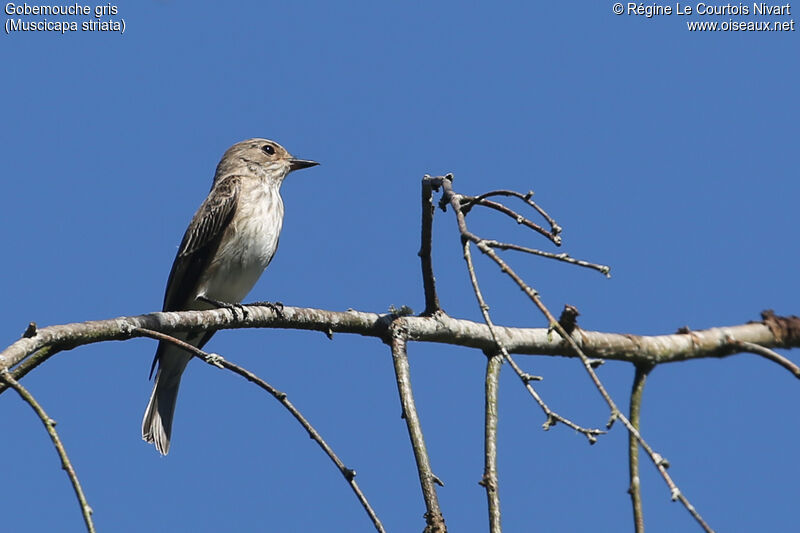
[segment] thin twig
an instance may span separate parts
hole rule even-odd
[[[629,463],[630,485],[628,491],[631,496],[634,520],[635,533],[645,533],[639,470],[639,444],[633,434],[629,432]],[[647,376],[654,366],[650,365],[636,365],[634,379],[631,394],[629,415],[631,423],[636,429],[640,430],[640,417],[642,398]]]
[[[95,533],[95,527],[91,516],[93,511],[89,505],[75,471],[55,428],[56,422],[51,418],[47,414],[29,391],[10,375],[9,371],[2,371],[0,375],[0,381],[3,381],[17,392],[23,400],[31,406],[42,422],[52,441],[61,461],[62,469],[66,472],[71,483],[79,504],[88,533]]]
[[[513,219],[519,224],[523,225],[537,232],[546,237],[559,247],[561,244],[561,238],[559,234],[552,231],[548,231],[526,217],[509,208],[503,204],[486,199],[480,200],[476,199],[470,207],[477,205],[483,206],[500,212]],[[462,205],[462,214],[469,210]],[[465,204],[472,199],[465,197],[464,202]]]
[[[579,266],[596,270],[610,278],[610,268],[609,266],[592,263],[586,261],[573,258],[566,253],[553,253],[509,243],[505,243],[494,240],[485,240],[486,245],[497,249],[518,251],[561,261]]]
[[[588,440],[590,444],[595,444],[597,436],[606,432],[598,429],[586,428],[578,425],[554,411],[549,407],[531,384],[535,378],[524,372],[510,355],[505,345],[499,337],[497,330],[489,314],[489,307],[484,300],[475,271],[469,246],[470,240],[463,239],[463,255],[466,262],[471,283],[485,322],[491,333],[495,342],[497,349],[509,363],[528,391],[540,407],[547,417],[542,427],[546,431],[559,422],[584,435]]]
[[[440,310],[440,305],[436,291],[431,252],[432,248],[432,228],[435,209],[433,202],[432,188],[430,182],[430,176],[424,175],[422,182],[422,214],[421,245],[418,255],[421,261],[422,275],[425,300],[425,309],[422,316],[430,316]]]
[[[393,325],[390,329],[391,335],[390,341],[398,391],[402,407],[402,413],[406,423],[414,454],[422,491],[426,506],[425,518],[426,522],[425,533],[446,533],[445,521],[440,508],[435,483],[442,484],[433,473],[413,395],[407,352],[407,334],[400,328]]]
[[[487,362],[485,384],[485,460],[484,474],[480,484],[486,489],[487,497],[490,533],[498,533],[502,532],[498,477],[497,468],[497,439],[498,417],[498,399],[499,379],[503,358],[501,353],[492,354],[487,352]]]
[[[562,229],[549,214],[542,209],[538,204],[532,201],[533,191],[530,191],[524,195],[516,191],[508,190],[495,190],[480,195],[474,198],[475,202],[481,200],[494,196],[507,196],[519,198],[537,211],[548,223],[551,227],[551,231],[555,236],[561,233]]]
[[[229,370],[241,376],[266,391],[280,402],[303,427],[309,435],[323,450],[334,463],[348,483],[371,520],[376,530],[383,533],[385,532],[382,524],[355,480],[356,471],[346,467],[333,450],[310,423],[288,399],[287,394],[278,390],[265,381],[249,371],[237,365],[226,360],[217,354],[210,354],[187,343],[165,334],[144,328],[135,328],[135,331],[144,336],[158,340],[172,343],[213,366]]]
[[[507,274],[529,298],[547,319],[551,329],[557,331],[572,352],[579,357],[596,388],[610,408],[611,414],[607,426],[609,430],[615,420],[620,420],[630,433],[634,435],[658,470],[668,487],[673,500],[679,500],[703,529],[707,532],[713,531],[678,488],[666,470],[667,463],[660,454],[655,452],[620,410],[593,369],[591,360],[580,348],[577,343],[564,329],[541,300],[537,291],[527,285],[517,273],[490,247],[479,237],[468,230],[464,214],[461,208],[462,196],[453,191],[451,174],[440,179],[439,183],[445,192],[442,201],[450,203],[456,215],[457,222],[462,241],[471,241],[497,264],[501,271]]]
[[[788,359],[774,351],[762,346],[753,343],[741,341],[733,341],[734,346],[740,350],[755,354],[766,358],[778,364],[791,372],[795,377],[800,378],[800,368]]]

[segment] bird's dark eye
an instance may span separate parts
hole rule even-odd
[[[275,154],[275,150],[273,146],[269,145],[264,145],[261,149],[262,149],[262,151],[269,155],[273,155]]]

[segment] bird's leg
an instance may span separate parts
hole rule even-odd
[[[284,319],[285,317],[284,312],[283,314],[284,305],[280,302],[259,301],[246,304],[244,306],[264,306],[268,307],[274,311],[279,318]]]
[[[220,308],[230,309],[233,313],[236,320],[237,318],[237,311],[241,311],[243,320],[248,318],[248,312],[242,304],[238,303],[232,303],[224,302],[212,299],[205,296],[198,296],[197,300],[207,303],[215,307]]]

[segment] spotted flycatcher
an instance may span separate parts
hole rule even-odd
[[[226,151],[217,167],[210,193],[194,216],[183,238],[168,279],[163,311],[198,310],[214,308],[213,301],[237,305],[247,295],[271,260],[277,248],[283,220],[284,209],[279,189],[285,177],[292,171],[317,165],[317,162],[295,158],[274,141],[256,138],[237,143]],[[181,375],[192,356],[172,343],[160,341],[154,360],[158,365],[154,388],[142,422],[142,439],[154,444],[162,455],[168,454],[173,419]],[[178,338],[200,348],[210,339],[214,331],[175,334]]]

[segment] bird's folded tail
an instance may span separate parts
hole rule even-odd
[[[156,448],[163,456],[169,452],[172,425],[181,377],[186,364],[182,364],[179,368],[172,366],[161,366],[156,375],[155,384],[142,423],[142,438],[146,441],[154,444]]]

